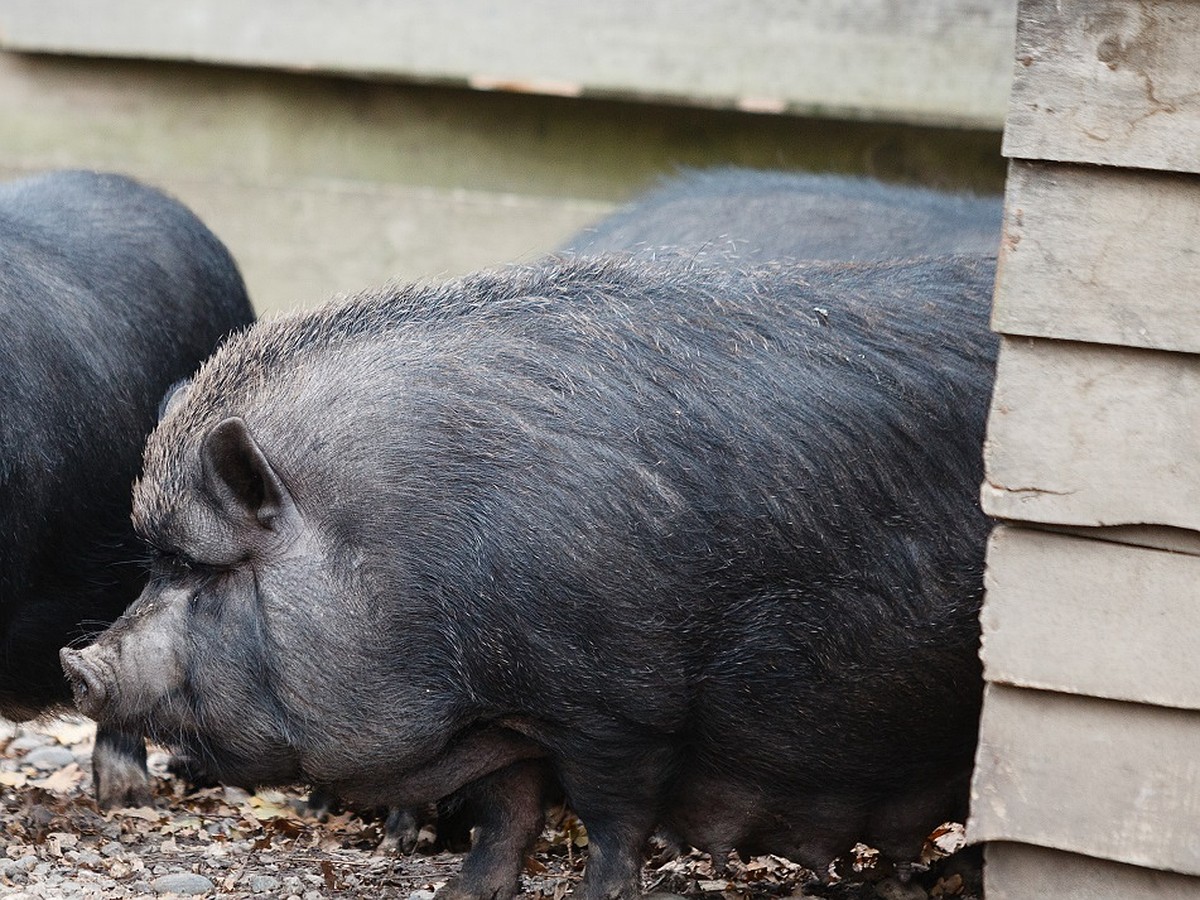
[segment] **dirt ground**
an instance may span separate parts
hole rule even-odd
[[[95,727],[85,718],[65,717],[17,726],[0,722],[0,896],[13,900],[88,898],[168,898],[185,896],[298,900],[363,897],[425,900],[457,871],[462,855],[433,851],[433,833],[427,830],[415,855],[375,854],[384,824],[376,815],[338,814],[320,820],[307,812],[302,789],[250,793],[230,787],[191,791],[167,772],[167,754],[151,749],[150,765],[156,781],[156,806],[101,814],[91,798],[90,756]],[[651,858],[643,871],[644,887],[657,900],[678,896],[751,900],[790,896],[822,896],[835,900],[954,898],[980,900],[976,855],[970,850],[945,858],[963,844],[960,826],[939,828],[925,850],[930,868],[903,884],[863,846],[854,858],[841,859],[819,883],[813,873],[778,857],[757,857],[745,862],[732,858],[724,872],[717,872],[705,854],[693,853],[675,859]],[[560,900],[580,881],[586,857],[586,833],[577,820],[566,811],[555,810],[523,876],[521,898]]]

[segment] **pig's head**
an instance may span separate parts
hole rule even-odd
[[[381,663],[396,656],[390,612],[364,584],[371,581],[359,535],[372,526],[352,485],[371,483],[363,435],[344,426],[358,395],[330,354],[295,357],[296,330],[274,323],[274,332],[258,328],[224,346],[168,405],[146,448],[143,473],[134,490],[133,524],[152,551],[149,583],[127,613],[85,650],[62,650],[62,661],[80,709],[100,721],[140,730],[188,755],[206,774],[234,783],[257,784],[310,780],[351,786],[399,759],[420,761],[427,745],[436,750],[438,723],[403,718],[412,705],[396,692],[394,669]],[[434,693],[418,674],[404,689]]]
[[[134,521],[153,549],[149,585],[124,617],[88,649],[62,651],[62,663],[74,689],[77,706],[95,718],[147,728],[159,740],[180,744],[213,776],[236,771],[238,780],[257,782],[294,779],[300,774],[294,731],[301,725],[279,696],[274,617],[287,614],[266,593],[308,596],[314,585],[303,581],[304,565],[280,566],[291,557],[301,561],[308,552],[306,529],[288,489],[270,465],[242,419],[229,416],[210,429],[197,448],[196,490],[180,495],[173,507],[144,479],[139,485]],[[267,586],[260,581],[265,568],[272,571]]]

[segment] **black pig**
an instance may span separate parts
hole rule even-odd
[[[737,266],[783,261],[836,261],[875,260],[955,253],[994,253],[999,242],[1002,208],[1001,197],[945,193],[919,187],[891,185],[867,178],[722,167],[704,170],[690,170],[666,180],[565,243],[566,251],[591,255],[607,252],[623,252],[653,257],[668,254],[703,255],[708,262]],[[415,845],[418,831],[413,813],[394,809],[389,817],[385,844],[406,850]]]
[[[86,640],[117,618],[145,584],[144,549],[130,524],[131,490],[146,437],[155,423],[159,400],[168,386],[191,373],[226,333],[254,319],[242,281],[226,249],[186,208],[157,191],[120,176],[66,170],[0,185],[0,404],[0,713],[15,720],[27,719],[71,698],[57,657],[60,646]],[[104,806],[149,802],[144,746],[140,734],[101,727],[97,734],[94,764],[98,800]]]
[[[642,845],[657,824],[723,860],[730,849],[778,853],[817,867],[861,838],[899,858],[911,858],[932,826],[964,811],[981,691],[977,624],[986,522],[977,505],[981,445],[995,346],[985,326],[994,262],[971,258],[739,271],[677,259],[596,259],[549,261],[432,286],[389,289],[259,325],[228,342],[205,364],[150,438],[134,499],[135,527],[160,553],[143,597],[89,649],[62,652],[80,707],[101,720],[179,745],[223,779],[259,783],[312,781],[355,803],[413,807],[471,785],[478,815],[473,849],[442,897],[503,898],[515,891],[524,851],[540,830],[543,783],[553,778],[589,830],[588,898],[637,897]]]
[[[1000,197],[951,194],[920,187],[885,184],[868,178],[731,168],[687,171],[656,186],[605,219],[575,236],[564,246],[583,254],[630,250],[646,257],[661,253],[663,248],[734,259],[744,266],[786,260],[862,261],[955,253],[997,253],[1003,208]]]

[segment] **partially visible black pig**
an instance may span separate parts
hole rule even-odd
[[[123,176],[66,170],[0,185],[0,426],[0,714],[20,721],[71,699],[57,656],[63,644],[85,641],[117,618],[145,585],[145,549],[135,537],[130,520],[131,492],[145,439],[155,423],[159,401],[170,384],[189,375],[229,331],[252,322],[253,316],[240,275],[223,245],[180,203]],[[100,727],[93,759],[98,800],[105,807],[149,802],[144,746],[139,733]]]
[[[582,231],[564,245],[574,251],[589,254],[628,250],[642,256],[660,255],[663,249],[715,256],[747,266],[786,260],[864,261],[957,253],[996,254],[999,245],[1002,213],[1001,197],[946,193],[920,187],[886,184],[869,178],[728,168],[689,170],[656,186],[597,224]]]
[[[986,328],[994,261],[972,258],[737,271],[729,267],[606,257],[545,262],[431,286],[389,289],[259,325],[226,343],[202,368],[150,438],[134,501],[135,527],[159,552],[143,597],[90,648],[61,654],[81,708],[103,721],[180,745],[226,780],[265,783],[309,780],[354,803],[414,807],[470,785],[479,813],[472,852],[442,898],[505,898],[515,891],[525,849],[540,831],[543,783],[553,778],[589,830],[588,898],[637,897],[643,843],[657,823],[722,860],[730,849],[781,854],[816,867],[861,839],[900,859],[912,857],[933,825],[964,812],[981,692],[977,618],[987,524],[977,504],[982,437],[996,343]]]

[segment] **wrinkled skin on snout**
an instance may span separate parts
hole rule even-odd
[[[524,852],[538,834],[547,785],[560,790],[588,829],[587,897],[638,897],[642,846],[657,826],[723,861],[731,850],[778,853],[817,868],[862,839],[897,859],[912,859],[933,825],[964,813],[982,684],[977,652],[985,522],[976,500],[995,340],[986,329],[993,261],[966,259],[736,272],[675,261],[600,259],[550,261],[433,286],[390,289],[257,326],[214,354],[151,436],[134,496],[134,525],[159,554],[143,596],[90,648],[62,653],[80,707],[103,722],[145,730],[234,784],[308,781],[351,803],[412,807],[467,789],[477,816],[473,848],[443,897],[507,898],[516,890]]]

